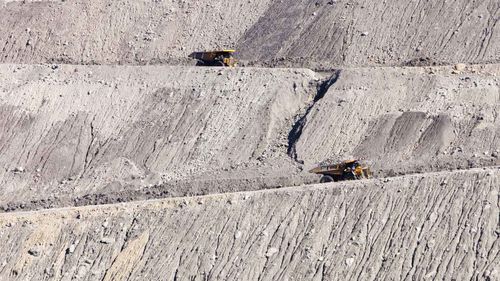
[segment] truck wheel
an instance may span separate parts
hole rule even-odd
[[[343,180],[355,180],[356,178],[356,177],[353,173],[349,172],[347,172],[343,174]]]
[[[325,183],[332,182],[334,181],[333,177],[332,177],[328,175],[324,175],[320,180],[320,183]]]

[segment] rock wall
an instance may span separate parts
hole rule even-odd
[[[298,69],[230,69],[183,67],[126,67],[44,66],[2,65],[0,69],[0,152],[0,175],[2,200],[23,196],[24,200],[43,194],[54,196],[60,192],[80,196],[102,189],[109,191],[121,190],[127,186],[144,186],[174,179],[189,179],[192,175],[239,166],[245,171],[243,164],[259,165],[263,159],[278,155],[277,150],[286,145],[286,133],[294,117],[315,93],[316,74],[310,70]],[[213,175],[205,179],[214,179]]]
[[[335,84],[331,86],[323,98],[317,101],[307,117],[301,136],[296,142],[295,146],[298,158],[311,165],[329,158],[361,158],[370,162],[374,169],[387,175],[394,173],[408,174],[407,173],[478,166],[498,165],[500,126],[498,117],[500,96],[500,65],[470,66],[459,71],[451,67],[415,68],[377,68],[343,69]]]
[[[0,180],[4,186],[0,193],[4,201],[0,206],[3,210],[107,203],[152,198],[262,189],[307,183],[318,180],[306,171],[327,159],[357,158],[368,162],[379,177],[403,174],[499,165],[498,121],[500,81],[498,64],[485,66],[475,65],[458,70],[452,67],[400,68],[347,68],[332,74],[322,74],[303,69],[269,69],[247,68],[231,69],[151,66],[147,67],[3,65],[0,72],[1,135]]]
[[[157,1],[131,1],[127,0],[113,1],[82,1],[9,1],[0,10],[0,62],[33,63],[59,62],[77,64],[136,64],[176,62],[178,58],[184,58],[193,51],[227,48],[233,48],[235,43],[248,28],[257,20],[267,7],[268,0],[250,1],[217,1],[199,0],[179,1],[175,0]]]
[[[273,1],[265,13],[240,40],[239,45],[242,57],[251,60],[267,60],[280,58],[295,61],[295,65],[308,65],[312,62],[327,64],[352,66],[367,65],[395,65],[412,64],[455,63],[459,62],[478,63],[497,62],[500,57],[500,3],[495,0],[473,1],[462,0],[458,1],[402,1],[398,0],[382,1],[361,0],[357,1],[331,1],[327,0],[315,1],[303,0],[299,1]]]
[[[466,0],[441,2],[429,1],[405,1],[393,0],[382,2],[368,1],[323,0],[313,1],[272,1],[268,0],[246,1],[179,1],[175,0],[155,1],[83,1],[7,1],[0,9],[0,63],[35,63],[58,62],[78,64],[148,64],[152,63],[193,64],[185,57],[194,51],[237,47],[240,58],[260,64],[280,65],[289,62],[295,67],[327,67],[343,65],[348,66],[421,64],[425,65],[462,62],[473,63],[486,63],[499,62],[500,52],[500,3],[495,0],[470,1]]]
[[[53,279],[58,280],[137,280],[165,278],[175,280],[311,280],[360,279],[367,280],[390,279],[406,280],[419,279],[478,279],[497,280],[499,276],[499,170],[495,169],[435,173],[386,179],[290,188],[268,191],[238,193],[66,209],[57,209],[38,212],[0,214],[0,241],[3,249],[0,253],[0,278],[7,280]]]

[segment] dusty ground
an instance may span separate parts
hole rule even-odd
[[[413,1],[304,1],[218,1],[170,0],[139,1],[0,1],[0,246],[0,280],[299,280],[500,280],[500,207],[499,186],[500,120],[500,4],[497,0]],[[361,158],[375,170],[375,179],[318,185],[319,177],[306,172],[323,160]],[[201,68],[185,57],[193,51],[237,47],[243,68]]]

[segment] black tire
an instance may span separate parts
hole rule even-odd
[[[333,177],[332,177],[328,175],[325,175],[321,177],[320,182],[321,183],[325,183],[332,182],[334,181]]]
[[[351,172],[345,172],[343,176],[343,179],[346,180],[355,180],[358,178]]]

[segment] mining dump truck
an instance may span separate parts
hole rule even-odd
[[[309,172],[321,175],[320,183],[324,183],[328,182],[350,180],[354,180],[366,178],[370,178],[372,175],[370,169],[366,165],[362,165],[358,160],[349,160],[331,165],[321,165],[309,171]]]
[[[234,57],[235,50],[222,50],[220,51],[196,52],[191,53],[189,56],[191,58],[198,60],[197,66],[221,66],[234,67],[237,65],[237,61]]]

